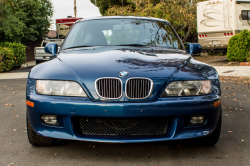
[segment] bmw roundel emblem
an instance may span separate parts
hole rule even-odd
[[[121,77],[125,77],[129,76],[129,72],[125,71],[121,71],[120,73],[119,71],[119,76]]]

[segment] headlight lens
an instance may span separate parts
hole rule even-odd
[[[210,80],[206,80],[204,81],[178,81],[170,83],[164,91],[161,96],[161,97],[178,96],[188,96],[203,95],[210,94],[212,89],[211,82]]]
[[[84,92],[82,88],[78,83],[71,81],[63,81],[45,80],[36,80],[36,92],[39,94],[48,95],[65,96],[72,96],[87,97],[86,93]]]

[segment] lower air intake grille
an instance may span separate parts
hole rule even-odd
[[[107,136],[160,136],[165,135],[167,130],[168,124],[168,119],[166,118],[80,118],[79,120],[81,132],[85,135]]]

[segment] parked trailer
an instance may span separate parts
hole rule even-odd
[[[69,31],[73,24],[79,20],[83,18],[76,18],[68,17],[70,18],[56,19],[56,30],[58,38],[58,39],[60,38],[64,39]]]
[[[250,22],[248,16],[250,17],[250,0],[217,0],[215,1],[207,1],[201,2],[197,4],[197,21],[198,41],[201,45],[204,51],[213,49],[214,50],[222,50],[227,48],[229,40],[232,36],[236,34],[245,29],[250,29]]]

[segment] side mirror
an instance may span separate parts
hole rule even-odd
[[[44,51],[47,53],[52,54],[53,58],[54,57],[58,50],[58,45],[55,43],[49,43],[45,46]]]
[[[188,44],[188,53],[192,55],[196,54],[200,54],[202,52],[202,48],[200,44],[196,43],[192,43]]]

